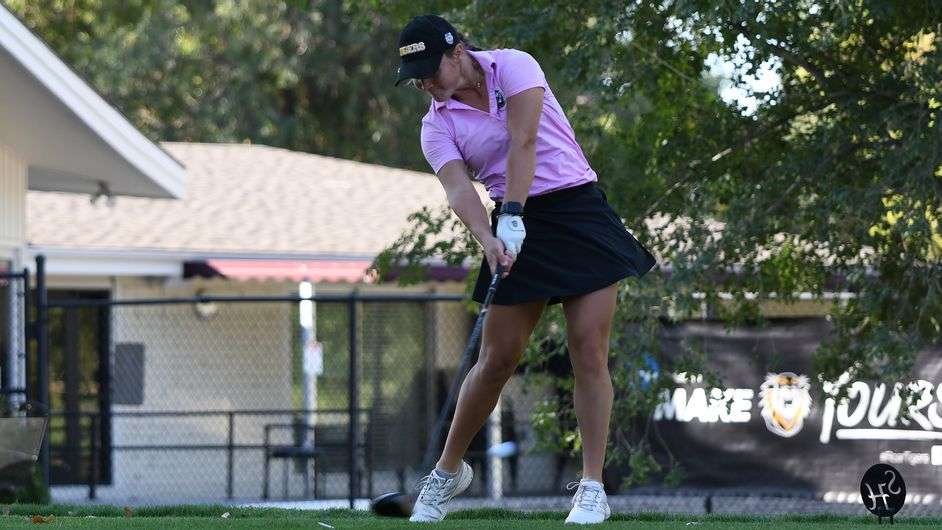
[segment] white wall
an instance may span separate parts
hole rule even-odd
[[[25,213],[26,196],[27,168],[24,162],[8,147],[0,144],[0,259],[12,259],[15,250],[23,244],[25,237]]]
[[[8,147],[0,144],[0,270],[20,270],[19,251],[25,239],[25,208],[27,173],[26,164]],[[16,289],[5,289],[6,296],[0,297],[0,304],[5,304],[9,308],[6,312],[10,317],[0,324],[6,327],[4,333],[8,338],[0,355],[6,358],[7,373],[0,374],[0,380],[13,387],[25,387],[24,325],[19,296],[22,284],[15,282]],[[18,399],[15,395],[10,399]]]
[[[121,417],[120,412],[188,411],[259,409],[291,409],[291,337],[290,306],[284,303],[254,304],[220,304],[218,313],[209,320],[201,320],[191,304],[163,306],[119,306],[112,312],[113,343],[132,342],[143,343],[145,350],[144,401],[140,406],[114,405],[113,446],[202,444],[226,444],[228,437],[228,423],[226,415],[194,417]],[[151,451],[115,450],[113,454],[113,485],[131,499],[223,499],[225,494],[226,452],[213,450]],[[162,281],[128,279],[117,282],[116,299],[188,297],[195,295],[195,285],[164,286]],[[235,425],[236,444],[261,444],[264,423],[288,422],[291,418],[266,416],[250,417],[239,416]],[[241,463],[234,476],[238,492],[260,491],[261,451],[251,451],[259,456],[248,466]],[[216,283],[211,294],[229,296],[249,293],[237,284]],[[123,374],[113,373],[116,385]]]

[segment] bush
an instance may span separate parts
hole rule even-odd
[[[51,500],[49,489],[44,483],[40,468],[31,462],[25,462],[3,468],[4,479],[0,481],[0,504],[49,504]]]

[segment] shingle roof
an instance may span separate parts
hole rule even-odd
[[[111,207],[103,199],[92,205],[88,195],[30,191],[27,200],[27,241],[32,246],[98,249],[156,250],[296,254],[374,255],[397,238],[407,226],[407,215],[424,205],[439,207],[447,204],[441,185],[435,175],[257,145],[236,144],[163,143],[163,147],[187,167],[186,196],[181,200],[118,197]]]

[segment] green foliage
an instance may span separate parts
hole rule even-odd
[[[942,137],[938,121],[942,83],[942,7],[925,3],[893,3],[864,0],[828,2],[702,1],[636,2],[498,2],[484,0],[453,11],[469,35],[496,46],[525,48],[539,59],[612,203],[631,229],[670,269],[623,284],[612,340],[611,357],[616,394],[610,463],[628,463],[630,484],[660,476],[676,482],[683,470],[651,458],[649,418],[661,389],[672,387],[671,373],[703,374],[706,381],[718,382],[697,344],[686,344],[683,358],[665,358],[657,338],[664,324],[704,315],[725,320],[728,327],[763,324],[760,305],[764,300],[793,301],[799,293],[852,292],[852,299],[835,302],[829,311],[834,330],[814,356],[819,383],[842,377],[909,381],[916,352],[940,338],[942,246],[938,220],[942,213]],[[717,95],[718,82],[707,74],[710,56],[726,58],[739,68],[731,83],[756,98],[753,110],[724,103]],[[559,439],[558,449],[566,449],[566,426],[552,420],[554,411],[563,419],[571,412],[564,400],[553,398],[539,405],[534,419],[547,440]],[[781,86],[761,94],[744,81],[766,64],[781,76]],[[415,265],[427,257],[414,236],[385,255]],[[661,379],[641,385],[639,360],[649,354],[661,364]],[[559,314],[548,314],[535,333],[538,340],[553,324],[562,329]],[[537,366],[553,353],[531,348],[524,360]],[[412,234],[432,225],[416,223]]]
[[[398,60],[394,47],[401,24],[365,2],[335,0],[327,2],[251,0],[242,1],[138,0],[111,2],[100,0],[8,0],[7,5],[56,52],[151,139],[163,141],[213,142],[250,142],[394,166],[424,169],[415,120],[428,105],[416,92],[392,87]]]
[[[32,469],[31,473],[28,472],[30,479],[27,483],[11,489],[4,488],[0,488],[0,504],[11,504],[15,503],[24,504],[49,504],[51,500],[49,488],[44,485],[40,467],[29,462],[29,467]]]
[[[426,279],[426,265],[430,260],[442,259],[446,265],[461,265],[476,257],[479,253],[478,244],[456,215],[447,207],[436,211],[424,206],[422,209],[409,215],[407,221],[413,226],[385,249],[375,258],[373,266],[381,277],[387,277],[393,272],[397,273],[400,283],[404,285],[416,283]]]
[[[762,325],[760,305],[764,300],[793,301],[798,293],[852,292],[853,298],[835,301],[829,312],[834,331],[814,356],[819,381],[876,377],[890,381],[909,379],[916,351],[942,338],[942,232],[942,122],[942,3],[871,0],[673,0],[653,2],[514,0],[446,1],[194,1],[6,0],[7,4],[150,137],[163,140],[253,142],[426,171],[418,141],[418,122],[428,103],[419,92],[391,87],[400,25],[417,13],[442,12],[478,46],[524,48],[539,60],[614,208],[632,232],[659,256],[662,270],[622,286],[610,353],[617,395],[611,459],[632,467],[632,483],[656,476],[679,477],[680,469],[647,459],[648,419],[661,389],[672,386],[671,372],[699,373],[715,381],[698,344],[685,344],[686,356],[666,358],[657,336],[666,324],[708,314],[730,325]],[[429,259],[462,264],[480,259],[475,243],[450,212],[420,211],[410,219],[413,227],[376,260],[381,273],[399,269],[401,282],[417,281]],[[540,370],[566,337],[560,312],[549,311],[524,357],[529,381],[550,381],[564,392],[572,382]],[[574,448],[571,425],[551,418],[571,418],[571,404],[559,399],[542,404],[534,420],[551,437]],[[716,89],[726,82],[756,99],[751,110],[723,102]],[[770,66],[782,82],[768,92],[758,92],[745,80]],[[714,56],[733,62],[738,69],[728,82],[711,76],[709,64]],[[639,380],[645,355],[659,360],[660,380]]]

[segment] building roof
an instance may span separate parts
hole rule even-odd
[[[442,187],[434,175],[257,145],[235,144],[164,143],[163,147],[187,167],[187,195],[181,200],[117,197],[112,206],[102,199],[92,204],[88,195],[31,191],[27,200],[27,242],[34,252],[41,249],[74,250],[71,254],[120,253],[151,256],[170,253],[190,259],[230,257],[303,258],[331,257],[371,258],[401,235],[408,225],[407,216],[423,206],[442,207],[448,205]]]
[[[139,131],[8,10],[0,4],[0,143],[9,146],[28,167],[28,185],[30,189],[90,193],[99,192],[148,197],[179,197],[184,194],[185,171],[182,165]]]

